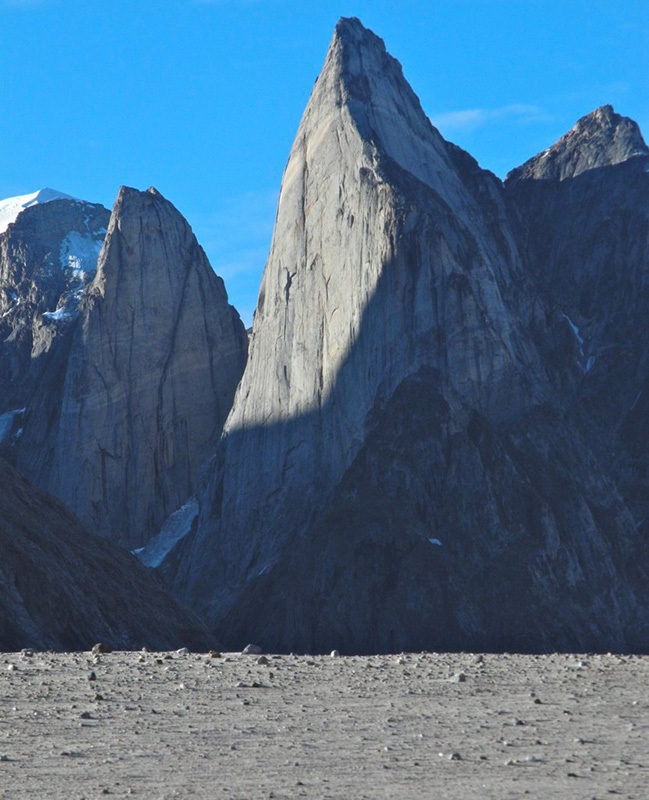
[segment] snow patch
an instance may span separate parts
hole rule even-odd
[[[581,349],[584,343],[584,339],[580,336],[579,329],[569,317],[565,314],[562,314],[563,318],[567,321],[574,334],[577,341],[580,347],[580,351],[583,356],[583,352]]]
[[[42,314],[43,318],[53,321],[58,322],[63,321],[70,318],[74,316],[74,312],[68,309],[64,306],[61,306],[53,312],[45,312]]]
[[[60,250],[60,259],[61,267],[65,270],[70,270],[71,275],[82,280],[90,273],[95,273],[100,252],[104,239],[97,239],[90,235],[84,235],[72,230],[63,241]],[[105,230],[98,234],[105,233]]]
[[[198,502],[196,498],[192,497],[166,520],[159,533],[143,547],[131,552],[147,567],[158,567],[175,545],[189,534],[194,520],[198,514]]]
[[[33,193],[4,199],[0,201],[0,233],[4,233],[9,225],[16,221],[19,214],[25,209],[36,204],[49,202],[58,199],[65,199],[76,200],[78,199],[61,192],[49,188],[45,188]]]
[[[5,444],[10,439],[15,420],[20,416],[22,416],[26,410],[26,408],[19,408],[6,412],[0,416],[0,444]],[[22,428],[13,435],[16,439],[22,432]]]
[[[90,232],[82,234],[77,231],[70,231],[61,244],[59,254],[60,266],[64,274],[67,288],[60,297],[55,311],[47,311],[42,314],[43,318],[50,321],[63,322],[77,315],[79,303],[82,297],[86,286],[92,279],[96,272],[98,259],[103,243],[105,228],[94,233]]]
[[[566,314],[562,314],[563,318],[567,321],[574,335],[578,345],[579,356],[577,362],[579,369],[585,374],[590,372],[596,361],[596,355],[591,355],[587,356],[584,349],[585,339],[581,336],[579,327]]]

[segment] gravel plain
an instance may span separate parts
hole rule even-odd
[[[555,654],[542,656],[430,653],[359,657],[128,652],[59,654],[24,651],[0,654],[0,798],[87,798],[134,796],[146,798],[445,798],[648,798],[649,792],[649,656]]]

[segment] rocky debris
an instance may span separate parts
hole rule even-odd
[[[59,500],[35,488],[0,458],[0,548],[3,554],[0,564],[0,651],[25,649],[25,653],[44,649],[87,650],[98,635],[123,649],[138,648],[144,643],[157,649],[176,646],[189,641],[195,649],[206,649],[214,642],[198,619],[170,596],[158,580],[131,555],[111,544],[91,535]],[[107,645],[95,645],[105,653]],[[35,659],[31,656],[25,661],[32,664]]]
[[[215,665],[206,658],[179,658],[175,652],[154,654],[174,669],[160,669],[153,659],[140,665],[137,652],[116,651],[101,668],[101,700],[94,700],[96,683],[79,695],[79,675],[88,654],[38,652],[26,666],[18,653],[4,653],[3,660],[21,669],[0,672],[5,717],[12,733],[2,745],[2,790],[11,797],[43,796],[43,775],[47,776],[47,797],[95,797],[104,785],[114,794],[151,797],[194,794],[200,797],[213,796],[215,773],[205,766],[211,758],[218,767],[218,781],[229,796],[291,797],[299,780],[309,796],[370,798],[389,775],[391,785],[408,787],[407,797],[429,798],[431,775],[445,798],[504,797],[516,779],[516,796],[533,796],[570,797],[568,771],[580,776],[580,795],[603,797],[612,790],[626,797],[642,797],[646,782],[645,706],[632,704],[649,677],[649,659],[578,655],[589,662],[589,682],[580,692],[566,692],[574,673],[575,655],[538,656],[490,655],[490,676],[478,675],[459,692],[446,679],[464,656],[444,653],[403,653],[404,665],[395,657],[272,656],[278,667],[271,690],[260,674],[245,676],[249,659],[237,653]],[[529,705],[528,689],[535,682],[542,684],[548,700],[547,708]],[[159,742],[176,749],[191,740],[182,759],[161,760]],[[569,706],[572,717],[553,712]],[[517,717],[526,720],[524,727],[512,724]]]
[[[203,461],[213,451],[245,364],[248,343],[243,324],[229,303],[222,280],[216,276],[185,219],[154,189],[142,192],[122,187],[116,201],[93,278],[80,291],[75,315],[70,317],[63,343],[55,348],[27,394],[5,402],[11,409],[22,408],[21,435],[12,457],[30,480],[62,499],[92,531],[132,549],[143,545],[159,528],[163,521],[194,492]],[[54,209],[65,201],[56,201],[24,211],[19,219]],[[18,278],[14,271],[3,277],[7,299]],[[18,222],[4,236],[14,242]],[[32,281],[40,288],[45,278]],[[25,260],[33,271],[32,256]]]
[[[585,431],[568,420],[556,352],[561,348],[546,300],[533,283],[528,252],[501,183],[436,132],[382,41],[352,18],[340,21],[300,125],[282,182],[275,230],[254,319],[249,360],[202,494],[196,532],[167,572],[177,593],[202,615],[233,650],[242,647],[241,630],[268,650],[318,652],[394,652],[423,649],[544,651],[562,649],[646,648],[649,620],[647,582],[633,576],[638,539],[634,517]],[[618,169],[643,160],[635,130],[604,110],[592,125],[621,131],[604,159]],[[600,171],[592,157],[580,163],[566,157],[562,185]]]

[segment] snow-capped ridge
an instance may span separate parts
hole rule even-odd
[[[77,201],[79,199],[65,193],[49,188],[44,188],[32,193],[8,198],[0,201],[0,234],[5,232],[8,226],[16,221],[17,217],[22,211],[31,206],[48,202],[59,199],[66,199]]]

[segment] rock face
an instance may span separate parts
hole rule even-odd
[[[546,180],[561,181],[568,178],[574,178],[587,171],[623,163],[636,156],[646,156],[648,151],[637,123],[616,113],[611,105],[605,105],[580,119],[573,128],[554,145],[513,171],[508,177],[510,185],[522,180]]]
[[[33,396],[50,353],[68,333],[85,286],[93,279],[110,214],[103,206],[79,201],[48,189],[29,195],[0,203],[0,227],[5,228],[0,235],[0,414],[19,416],[16,411],[24,408]],[[4,445],[11,446],[11,425],[7,429]]]
[[[130,554],[93,536],[83,528],[78,519],[53,497],[34,488],[4,461],[0,458],[0,545],[3,551],[0,566],[0,651],[14,651],[26,647],[45,649],[87,650],[100,640],[110,643],[114,649],[138,649],[145,646],[155,649],[168,649],[185,646],[200,650],[213,646],[213,640],[197,618],[169,596],[158,580]]]
[[[215,446],[245,363],[247,344],[245,330],[235,310],[228,304],[223,282],[214,273],[185,219],[154,189],[142,192],[122,187],[115,204],[94,279],[85,292],[69,338],[49,362],[47,375],[24,413],[23,433],[17,448],[17,464],[29,478],[64,501],[92,531],[132,549],[145,543],[166,517],[192,494],[202,462]]]
[[[561,343],[553,355],[552,368],[560,382],[564,404],[571,425],[579,428],[596,454],[600,466],[613,477],[633,517],[642,540],[649,541],[649,354],[647,347],[649,332],[649,153],[636,124],[605,106],[582,118],[572,130],[549,149],[510,174],[505,185],[514,216],[518,218],[523,250],[536,286],[548,306],[556,341]]]
[[[352,18],[340,21],[296,137],[282,183],[275,231],[254,320],[249,360],[201,500],[197,527],[162,567],[177,590],[233,648],[254,640],[267,649],[374,651],[410,649],[595,649],[646,645],[647,611],[632,589],[646,579],[643,570],[630,566],[638,546],[634,520],[607,472],[600,467],[581,431],[564,424],[562,400],[546,359],[558,346],[543,303],[529,276],[499,181],[435,131],[381,40]]]

